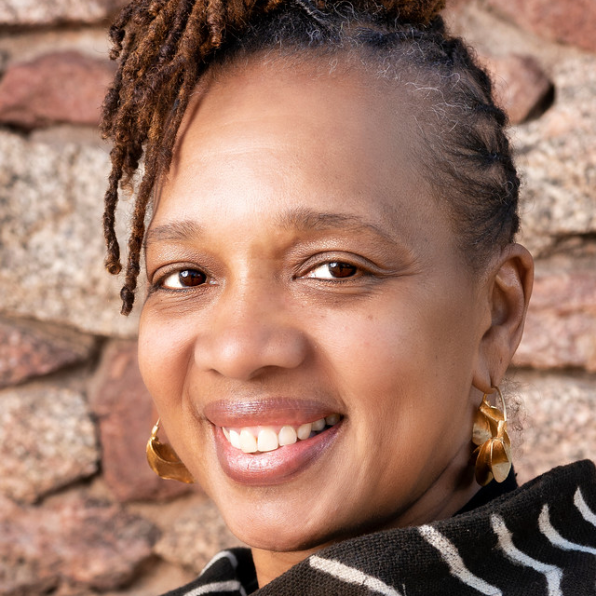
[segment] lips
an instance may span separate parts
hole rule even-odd
[[[340,414],[328,406],[314,401],[272,398],[268,399],[244,401],[224,401],[212,402],[205,407],[204,414],[213,426],[217,457],[224,472],[233,480],[242,484],[268,486],[281,483],[307,469],[334,443],[341,429],[343,420]]]
[[[290,425],[299,425],[318,420],[337,412],[333,407],[317,401],[285,398],[267,398],[237,401],[229,400],[222,400],[209,403],[204,407],[204,415],[214,426],[229,428],[257,426]]]

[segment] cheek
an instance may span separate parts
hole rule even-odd
[[[394,299],[383,302],[377,301],[372,309],[365,306],[345,317],[338,323],[337,318],[328,313],[317,320],[314,331],[321,348],[336,369],[343,371],[343,375],[373,383],[407,372],[406,380],[411,375],[427,378],[448,378],[453,374],[461,374],[461,362],[472,362],[474,350],[474,327],[470,313],[455,300],[441,302],[434,299],[426,301],[420,295],[409,301]]]
[[[466,300],[437,301],[436,297],[426,300],[418,293],[413,300],[397,300],[395,296],[384,304],[377,302],[372,316],[369,308],[363,308],[361,315],[355,313],[341,325],[329,324],[329,316],[320,320],[315,332],[321,344],[320,352],[325,354],[333,376],[333,380],[349,409],[359,421],[359,440],[365,445],[373,432],[382,441],[396,441],[408,438],[407,442],[416,442],[431,420],[437,437],[443,434],[455,441],[454,434],[467,433],[468,401],[475,359],[475,331],[472,314],[465,308]],[[458,425],[449,424],[450,420],[458,419]],[[445,422],[445,429],[439,419]]]
[[[153,398],[161,416],[165,414],[165,409],[176,404],[180,401],[183,391],[186,374],[192,353],[193,338],[189,331],[190,325],[177,325],[167,318],[162,318],[149,312],[145,309],[142,313],[139,328],[139,363],[142,377],[149,392]]]

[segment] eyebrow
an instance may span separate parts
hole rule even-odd
[[[144,249],[150,244],[165,242],[185,242],[197,237],[202,233],[203,229],[201,225],[192,220],[181,220],[175,222],[164,224],[154,228],[149,228],[144,241]]]
[[[337,230],[356,232],[364,230],[372,232],[384,238],[390,242],[396,243],[390,232],[358,215],[338,213],[329,213],[313,211],[307,208],[295,208],[284,213],[277,219],[280,227],[290,230],[295,229],[301,231],[314,231]]]
[[[332,230],[338,230],[350,232],[367,231],[380,236],[390,243],[396,244],[396,240],[392,236],[389,231],[359,216],[351,214],[318,212],[307,208],[294,208],[280,215],[277,219],[277,225],[286,230],[295,230],[307,232],[314,232]],[[148,230],[144,243],[145,250],[149,244],[167,242],[177,242],[182,243],[190,241],[203,233],[204,228],[194,220],[181,220],[175,222],[167,223]]]

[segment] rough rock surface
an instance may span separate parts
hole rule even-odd
[[[486,0],[488,5],[520,26],[546,38],[555,41],[573,45],[591,51],[596,51],[596,37],[593,33],[596,29],[596,3],[592,0],[529,0]]]
[[[574,377],[561,375],[518,371],[513,377],[518,386],[517,390],[523,402],[525,413],[525,427],[522,433],[521,445],[514,450],[514,464],[518,473],[518,481],[524,482],[556,466],[587,458],[596,460],[596,425],[594,419],[596,408],[596,385],[592,376],[580,375]]]
[[[8,314],[65,324],[93,334],[117,336],[130,336],[136,333],[138,308],[130,318],[120,316],[120,280],[107,274],[103,265],[105,253],[102,230],[103,199],[109,167],[109,158],[104,150],[87,145],[68,144],[61,147],[29,142],[14,134],[0,131],[0,310]],[[125,239],[126,216],[120,218],[120,236]]]
[[[138,566],[151,556],[151,549],[158,533],[151,522],[125,512],[116,505],[87,500],[79,495],[71,495],[43,508],[21,507],[4,500],[0,502],[0,596],[38,595],[52,593],[86,594],[88,589],[108,590],[119,587],[132,579]]]
[[[116,10],[126,4],[126,0],[1,0],[0,5],[0,26],[34,26],[59,24],[64,22],[91,23],[101,21]]]
[[[491,74],[495,87],[496,96],[500,105],[506,112],[512,124],[518,124],[524,121],[540,108],[542,104],[552,91],[552,84],[537,61],[531,56],[510,55],[502,57],[488,56],[481,57],[484,65]]]
[[[167,499],[188,492],[192,487],[175,481],[161,479],[149,467],[146,459],[145,448],[155,421],[151,398],[144,386],[138,367],[136,342],[113,342],[104,352],[101,364],[97,372],[90,398],[90,405],[99,422],[100,436],[102,447],[102,464],[105,481],[118,499],[122,501]]]
[[[54,29],[43,28],[37,29],[20,30],[19,34],[9,35],[0,35],[0,55],[4,54],[6,58],[5,69],[10,64],[28,62],[32,61],[44,55],[59,52],[73,51],[97,59],[109,59],[110,42],[104,25],[99,27],[61,27]]]
[[[0,319],[0,388],[16,384],[33,377],[39,376],[82,361],[88,358],[94,349],[95,342],[92,337],[71,332],[67,329],[15,320],[11,321]]]
[[[528,366],[540,369],[575,367],[584,368],[589,371],[596,371],[596,268],[587,266],[580,269],[568,261],[563,268],[546,267],[538,261],[533,293],[527,317],[523,340],[514,359],[514,364],[518,366]]]
[[[539,119],[512,129],[512,139],[516,148],[517,160],[523,181],[522,196],[522,239],[536,255],[549,253],[559,237],[593,234],[596,230],[596,142],[596,56],[565,59],[557,64],[552,73],[553,80],[556,88],[556,100],[553,106]]]
[[[115,65],[107,60],[94,59],[74,51],[50,53],[29,62],[10,65],[0,83],[0,122],[28,129],[66,122],[97,126],[99,122],[101,104],[115,71]]]
[[[189,508],[174,522],[170,530],[165,532],[155,546],[154,551],[167,560],[187,567],[199,573],[213,556],[222,549],[244,545],[229,532],[212,500],[202,504]]]
[[[197,574],[165,561],[157,557],[153,557],[142,564],[135,574],[135,578],[132,583],[127,584],[120,589],[114,591],[102,592],[101,596],[154,596],[161,595],[185,585],[195,579]],[[88,595],[77,592],[75,595],[67,594],[58,594],[55,596],[97,596],[97,592],[94,591]]]
[[[95,429],[82,395],[71,390],[45,385],[41,386],[29,386],[0,392],[0,493],[18,501],[34,502],[47,492],[55,490],[78,479],[92,475],[96,472],[99,458]]]

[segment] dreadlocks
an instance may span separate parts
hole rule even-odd
[[[104,102],[102,129],[104,136],[113,141],[111,173],[105,199],[104,230],[108,252],[105,266],[112,275],[121,272],[120,251],[115,231],[115,215],[120,187],[130,186],[143,157],[145,172],[136,192],[122,300],[122,314],[131,312],[139,272],[147,209],[158,178],[170,168],[178,130],[192,95],[206,71],[214,65],[231,61],[240,54],[252,55],[264,50],[294,52],[323,48],[338,52],[357,49],[367,62],[375,63],[384,77],[399,78],[400,70],[424,75],[425,89],[437,88],[434,96],[428,98],[434,107],[424,118],[431,124],[423,135],[428,149],[428,175],[436,194],[449,200],[452,219],[457,227],[462,247],[473,248],[471,260],[479,260],[495,247],[511,241],[518,227],[517,202],[519,184],[504,131],[505,114],[494,105],[489,77],[478,67],[461,39],[448,37],[439,13],[445,0],[290,0],[135,0],[123,10],[109,32],[113,45],[111,58],[120,60],[116,78]]]

